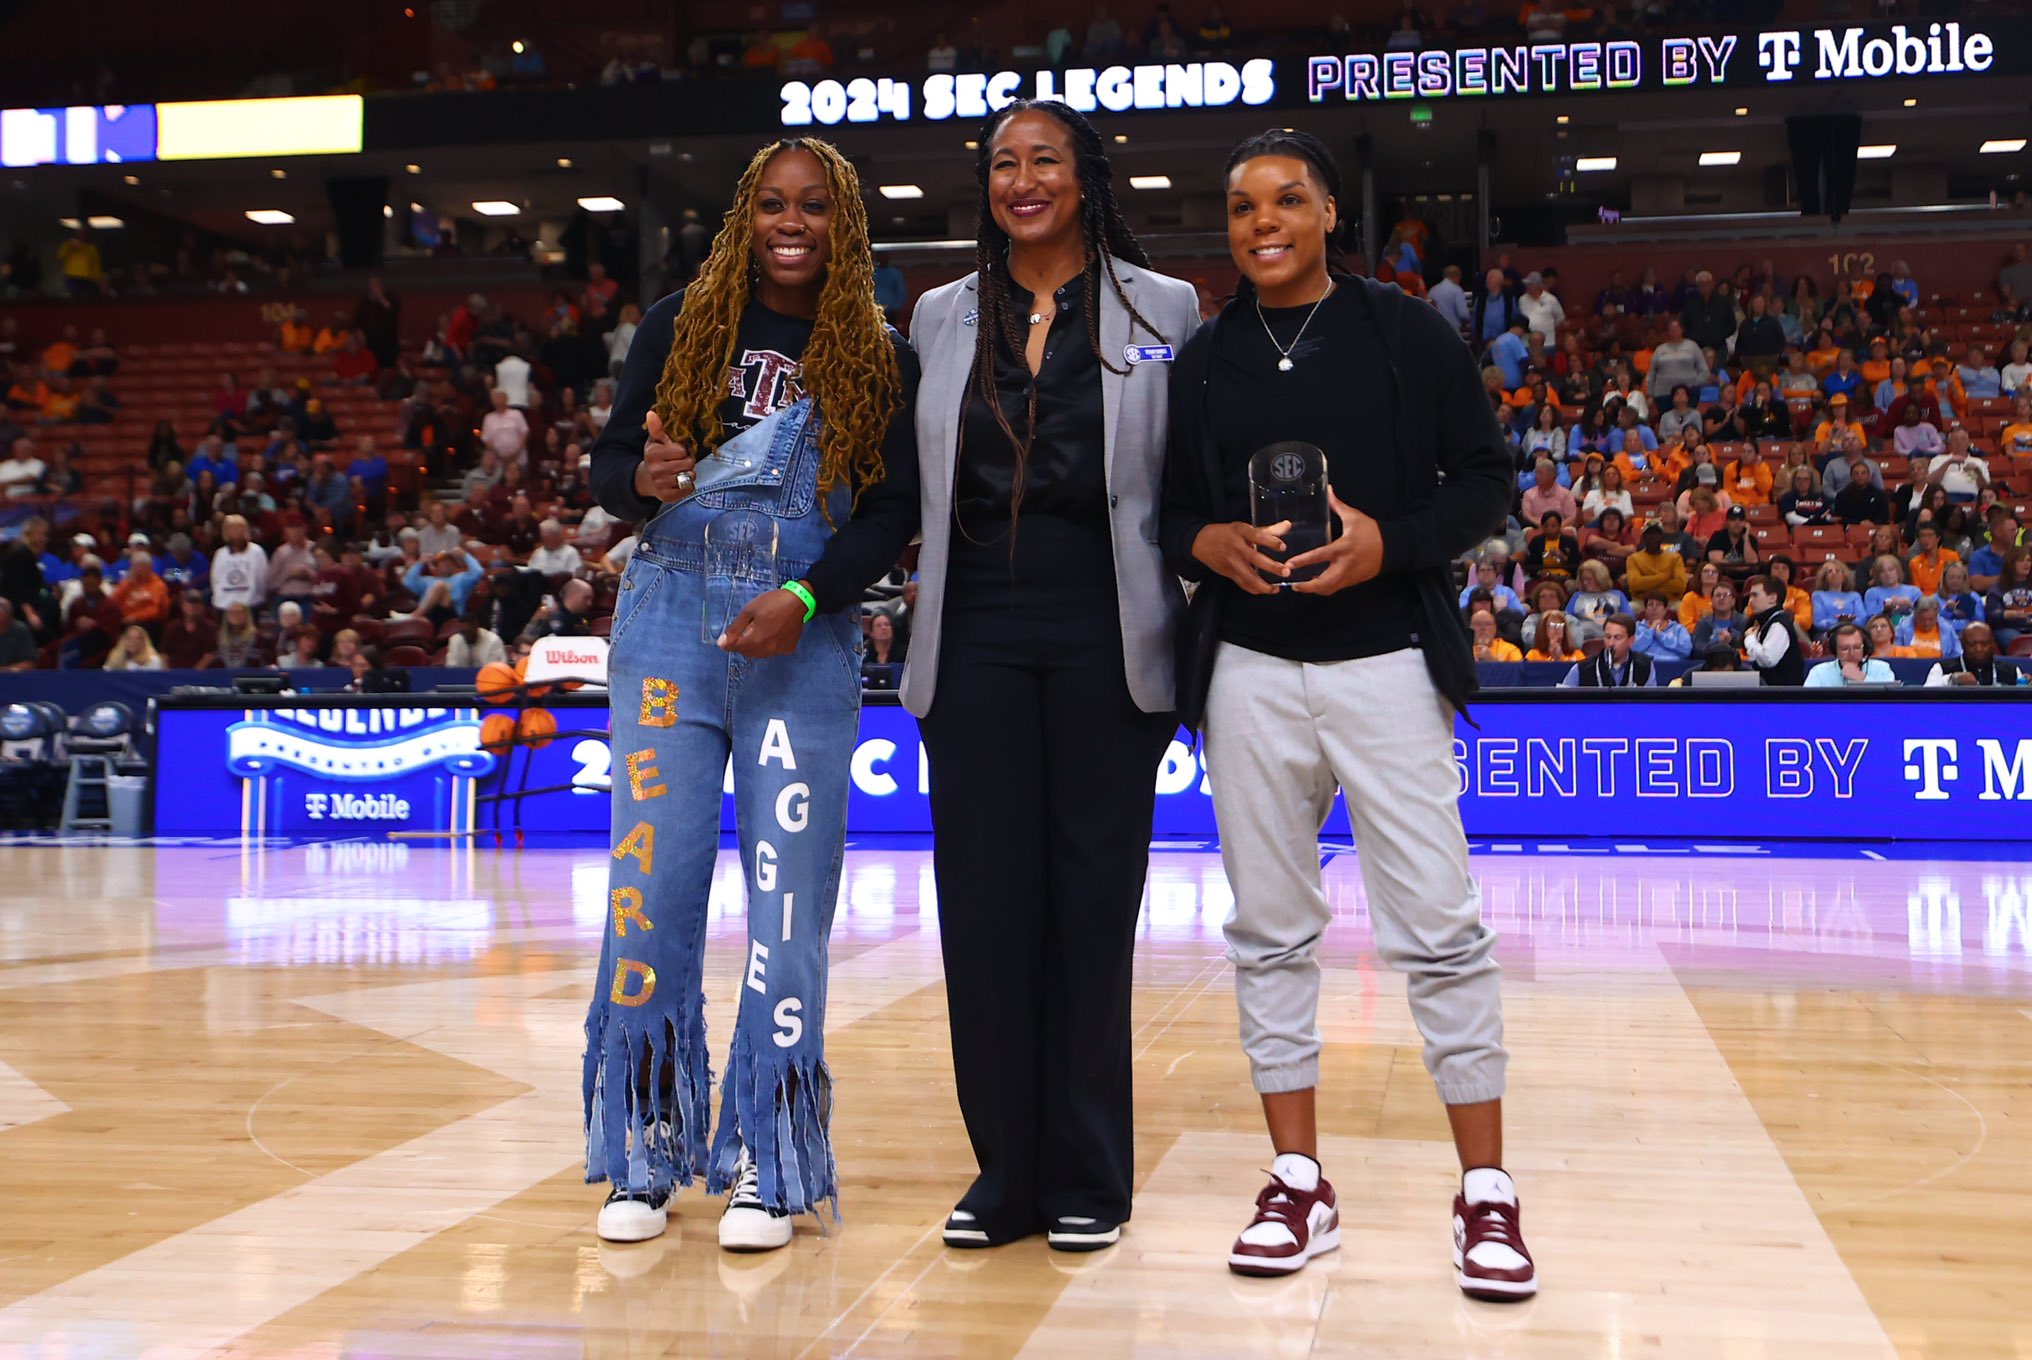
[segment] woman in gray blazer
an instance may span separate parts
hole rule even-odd
[[[1114,1243],[1129,1215],[1133,1167],[1130,993],[1134,931],[1147,867],[1157,769],[1175,733],[1172,647],[1184,597],[1157,544],[1170,360],[1199,323],[1193,286],[1152,272],[1117,206],[1103,142],[1084,118],[1061,103],[1018,101],[993,116],[979,138],[980,223],[976,273],[921,298],[910,336],[924,368],[916,419],[923,505],[920,591],[901,697],[920,720],[929,760],[935,867],[958,1096],[981,1172],[946,1223],[947,1245],[986,1248],[1044,1231],[1058,1250],[1093,1250]]]

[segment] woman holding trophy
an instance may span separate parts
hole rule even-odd
[[[711,1193],[732,1190],[718,1233],[727,1250],[770,1250],[790,1242],[793,1216],[837,1195],[830,1127],[833,1091],[823,1045],[828,939],[839,885],[850,767],[860,710],[860,592],[892,566],[915,531],[918,494],[911,417],[917,365],[876,306],[866,213],[855,169],[827,142],[779,141],[754,155],[696,283],[650,308],[627,358],[611,418],[593,452],[593,490],[610,514],[643,524],[619,592],[612,628],[613,847],[601,969],[588,1020],[584,1077],[589,1181],[613,1183],[597,1227],[605,1240],[642,1241],[664,1232],[670,1196],[702,1174]],[[718,1134],[709,1139],[710,1085],[701,976],[708,896],[719,842],[723,775],[731,761],[751,939],[725,1067]]]
[[[1338,172],[1326,147],[1308,134],[1272,131],[1241,144],[1226,167],[1230,251],[1244,279],[1233,303],[1185,347],[1173,374],[1173,421],[1161,539],[1172,569],[1198,585],[1180,656],[1179,703],[1188,727],[1203,727],[1225,866],[1236,900],[1225,930],[1236,966],[1242,1038],[1277,1157],[1250,1224],[1231,1248],[1230,1268],[1246,1275],[1289,1274],[1340,1243],[1336,1197],[1320,1166],[1314,1097],[1319,1075],[1319,943],[1331,920],[1316,843],[1338,786],[1345,789],[1378,953],[1407,977],[1410,1003],[1456,1142],[1464,1178],[1454,1202],[1455,1265],[1459,1287],[1475,1297],[1518,1298],[1536,1290],[1512,1182],[1502,1169],[1501,1100],[1505,1077],[1499,979],[1458,812],[1452,719],[1475,688],[1472,654],[1455,607],[1451,560],[1500,524],[1510,495],[1508,458],[1469,352],[1436,311],[1390,288],[1329,269],[1340,215]]]

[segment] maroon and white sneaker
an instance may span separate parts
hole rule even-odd
[[[1453,1212],[1454,1260],[1458,1287],[1470,1297],[1490,1301],[1516,1301],[1536,1295],[1535,1265],[1521,1233],[1521,1210],[1513,1183],[1505,1172],[1496,1168],[1477,1168],[1464,1174],[1461,1191],[1455,1198]]]
[[[1289,1275],[1302,1269],[1313,1257],[1339,1249],[1341,1238],[1336,1199],[1332,1186],[1319,1175],[1317,1164],[1296,1154],[1284,1154],[1279,1157],[1269,1183],[1257,1196],[1255,1218],[1234,1243],[1229,1259],[1230,1270],[1242,1275],[1264,1277]],[[1312,1189],[1299,1188],[1310,1180]]]

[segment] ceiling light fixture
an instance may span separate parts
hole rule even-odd
[[[1574,165],[1577,171],[1585,173],[1591,172],[1612,171],[1617,168],[1618,160],[1615,156],[1603,156],[1587,157],[1578,157]]]
[[[579,207],[590,213],[602,213],[622,211],[625,206],[622,200],[611,196],[589,196],[579,198],[577,202]]]
[[[915,200],[924,198],[924,192],[921,187],[915,184],[900,184],[896,185],[879,185],[879,192],[886,200]]]
[[[2008,138],[2004,139],[1991,139],[1983,142],[1978,150],[1983,154],[2004,154],[2020,152],[2026,147],[2027,141],[2023,138]]]
[[[1172,186],[1172,179],[1166,175],[1130,176],[1130,186],[1136,190],[1169,190]]]
[[[1729,151],[1708,151],[1700,153],[1698,162],[1701,167],[1732,166],[1741,162],[1742,152],[1731,150]]]
[[[123,177],[123,183],[130,187],[137,187],[140,183],[139,177],[131,174]]]
[[[405,167],[407,173],[414,175],[421,173],[421,166],[415,163],[408,163]]]
[[[287,177],[287,171],[281,168],[273,168],[270,173],[272,178],[279,180],[285,180]]]
[[[1894,155],[1897,149],[1897,144],[1860,145],[1857,150],[1857,156],[1859,160],[1870,160],[1887,159]]]
[[[512,202],[497,200],[472,201],[471,206],[474,211],[484,216],[495,217],[506,217],[520,215],[520,206]]]
[[[1734,109],[1735,116],[1742,117],[1749,115],[1749,110],[1747,106],[1739,106]]]
[[[293,215],[285,211],[274,209],[264,209],[260,210],[249,210],[244,214],[248,220],[261,225],[289,225],[295,222]]]
[[[1557,116],[1555,120],[1557,125],[1565,126],[1570,123],[1570,115],[1561,114]]]
[[[573,160],[569,157],[559,157],[556,161],[557,167],[561,169],[569,169],[573,168]]]
[[[1916,107],[1920,101],[1915,97],[1908,97],[1903,102],[1903,106],[1907,108]]]
[[[106,215],[93,215],[84,220],[92,230],[115,230],[124,228],[126,224],[124,220],[116,216]],[[79,228],[79,220],[73,217],[59,218],[60,224],[71,231]]]

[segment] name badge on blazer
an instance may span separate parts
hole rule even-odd
[[[962,325],[968,327],[976,326],[979,315],[978,309],[970,310],[964,315]]]
[[[1127,363],[1133,366],[1148,363],[1171,363],[1175,356],[1173,347],[1167,343],[1158,345],[1130,345],[1125,347],[1124,356]]]

